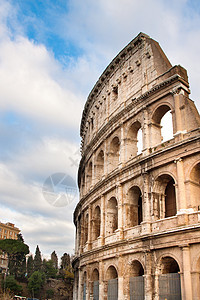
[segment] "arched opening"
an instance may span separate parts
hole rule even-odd
[[[104,154],[103,150],[101,150],[98,155],[97,157],[96,164],[96,179],[99,180],[101,179],[104,172]]]
[[[173,138],[173,130],[172,117],[170,111],[170,107],[166,105],[161,105],[161,106],[157,108],[153,115],[151,125],[151,134],[150,136],[151,146],[154,146],[161,143],[163,141]]]
[[[130,300],[141,299],[141,300],[144,299],[144,270],[142,265],[139,261],[135,260],[134,260],[131,265],[130,270],[129,288],[130,292]]]
[[[180,274],[180,269],[178,263],[171,257],[168,256],[161,259],[161,274],[159,277],[159,299],[174,299],[181,300],[181,289]]]
[[[196,210],[200,210],[200,162],[193,167],[191,172],[190,175],[190,198],[191,206]]]
[[[165,174],[158,177],[155,182],[153,196],[153,210],[154,218],[156,219],[160,219],[175,216],[177,212],[176,200],[175,185],[174,179],[169,175]]]
[[[88,214],[86,214],[84,222],[84,243],[85,245],[88,240],[88,228],[89,218]]]
[[[96,206],[95,211],[94,209],[93,225],[93,239],[95,240],[100,236],[100,232],[101,218],[101,211],[99,206]]]
[[[99,300],[99,271],[96,269],[94,269],[92,273],[93,289],[93,298],[91,299],[95,300]]]
[[[118,206],[117,201],[115,197],[113,197],[108,201],[107,208],[107,212],[106,227],[106,231],[107,235],[109,235],[113,233],[118,227]]]
[[[87,174],[87,189],[89,189],[92,183],[92,162],[90,162],[88,167]]]
[[[141,153],[143,148],[142,133],[141,125],[140,122],[136,121],[130,127],[128,131],[127,138],[127,158],[130,159]]]
[[[110,166],[110,171],[118,166],[119,160],[120,146],[120,142],[118,137],[114,137],[110,144],[109,162]]]
[[[106,276],[108,283],[107,296],[107,300],[117,300],[118,298],[118,274],[116,268],[114,266],[110,266],[107,271]]]
[[[177,211],[176,209],[176,205],[175,188],[175,183],[173,179],[173,177],[167,184],[167,185],[165,189],[165,218],[173,216],[175,216]]]
[[[135,226],[140,225],[143,220],[142,201],[142,196],[140,188],[136,186],[132,187],[131,187],[128,192],[128,199],[126,216],[127,222],[127,227],[131,227]]]
[[[169,112],[166,112],[162,118],[160,124],[161,122],[161,130],[162,142],[164,142],[173,138],[173,134],[172,117],[171,111],[167,111]]]

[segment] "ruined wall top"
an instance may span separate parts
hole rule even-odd
[[[80,134],[83,140],[86,134],[87,124],[90,114],[94,114],[94,108],[98,103],[100,101],[113,91],[115,92],[121,82],[122,78],[126,78],[128,72],[134,74],[132,81],[131,92],[127,95],[127,86],[125,87],[126,91],[126,98],[131,97],[138,97],[145,93],[158,83],[160,80],[154,81],[167,72],[167,74],[164,79],[168,78],[173,75],[174,72],[168,72],[172,68],[172,66],[165,54],[157,42],[144,33],[140,33],[137,37],[132,40],[111,62],[99,78],[89,95],[83,111],[80,129]],[[187,73],[183,68],[176,69],[183,78],[188,83]],[[124,96],[122,92],[120,96]]]

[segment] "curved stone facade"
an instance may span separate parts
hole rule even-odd
[[[180,66],[172,66],[157,42],[141,32],[136,38],[132,41],[116,56],[97,81],[86,102],[81,122],[82,154],[78,177],[80,192],[80,200],[74,212],[74,222],[76,226],[76,244],[73,264],[75,271],[74,299],[128,300],[139,299],[188,299],[200,299],[200,121],[200,117],[193,102],[189,97],[190,92],[186,70]],[[163,140],[163,129],[167,124],[167,131],[174,130],[171,138]],[[170,115],[171,122],[161,126],[166,114]],[[173,292],[176,298],[171,298]]]

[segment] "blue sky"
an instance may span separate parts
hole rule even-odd
[[[46,0],[0,0],[0,7],[0,170],[0,213],[2,222],[13,222],[20,228],[31,251],[34,253],[37,243],[45,257],[55,250],[60,256],[65,252],[73,253],[74,241],[73,211],[78,200],[78,196],[69,204],[63,207],[55,207],[47,202],[42,191],[45,180],[54,173],[64,173],[76,180],[79,155],[79,128],[82,110],[88,94],[102,72],[119,51],[141,31],[158,41],[173,65],[180,64],[187,69],[192,93],[191,97],[200,109],[200,92],[199,77],[200,61],[199,57],[200,45],[200,2],[196,0],[139,0],[70,0],[66,1]]]

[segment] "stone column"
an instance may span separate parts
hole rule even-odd
[[[79,274],[78,279],[79,277],[78,288],[78,299],[76,300],[81,300],[82,298],[82,291],[83,287],[82,280],[82,271],[80,267],[79,268]]]
[[[150,201],[148,196],[149,194],[149,189],[148,191],[149,185],[149,177],[148,173],[145,172],[143,175],[144,188],[143,195],[143,221],[145,222],[149,222],[150,220]]]
[[[92,187],[95,183],[95,167],[94,169],[95,159],[94,155],[93,153],[92,160],[92,176],[91,185]]]
[[[81,229],[80,232],[80,248],[79,252],[80,254],[83,250],[84,238],[84,226],[83,222],[84,224],[83,219],[83,213],[81,213],[80,224]]]
[[[78,246],[79,240],[79,221],[78,218],[75,224],[76,229],[75,244],[75,254],[76,256],[79,248]]]
[[[184,167],[183,160],[180,158],[179,158],[174,161],[176,163],[177,167],[177,177],[178,189],[177,194],[178,198],[176,202],[177,204],[177,212],[179,213],[184,212],[187,208],[185,192],[184,175]]]
[[[79,271],[75,270],[74,274],[74,278],[73,293],[73,300],[77,300],[78,298],[78,272]]]
[[[154,283],[154,300],[159,300],[159,273],[158,269],[155,270]]]
[[[126,158],[126,147],[124,135],[124,126],[125,125],[121,124],[121,137],[120,152],[120,162],[122,165],[123,167],[123,165],[126,161],[125,156]]]
[[[118,186],[117,184],[118,205],[118,229],[120,233],[120,239],[123,239],[123,188],[121,184],[119,184]]]
[[[101,241],[101,245],[104,245],[105,241],[105,196],[103,195],[101,195],[101,222],[100,233]]]
[[[123,281],[124,265],[123,257],[120,255],[118,259],[118,299],[124,299],[124,294]]]
[[[104,140],[104,176],[105,178],[108,173],[108,155],[107,152],[108,154],[107,144],[107,140]]]
[[[186,127],[187,125],[185,122],[185,116],[184,118],[185,111],[184,96],[184,92],[185,91],[176,89],[171,93],[173,94],[174,102],[175,114],[175,118],[176,130],[175,135],[177,135],[186,131]]]
[[[149,190],[149,176],[147,172],[144,172],[143,174],[143,178],[144,186],[142,200],[142,212],[143,216],[142,225],[142,233],[144,234],[149,233],[151,229],[150,226],[151,215],[150,208]]]
[[[90,250],[92,246],[92,207],[93,206],[89,205],[88,218],[88,250]]]
[[[184,289],[184,296],[185,294],[184,300],[186,300],[193,299],[192,290],[191,272],[190,252],[190,248],[189,245],[187,245],[183,247],[182,246],[183,264],[183,271]]]
[[[151,272],[152,266],[152,256],[150,251],[149,251],[145,253],[145,258],[146,272],[144,276],[144,286],[145,290],[144,292],[145,296],[145,300],[152,300],[152,290],[153,292],[152,285],[152,270]]]
[[[143,137],[143,152],[146,156],[148,153],[148,151],[150,143],[149,137],[150,137],[149,133],[148,118],[148,113],[146,109],[144,109],[143,112],[143,131],[142,129]]]
[[[100,260],[99,263],[99,300],[104,300],[104,266],[102,260]]]

